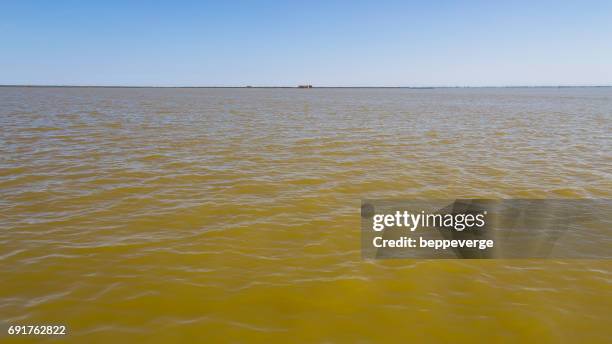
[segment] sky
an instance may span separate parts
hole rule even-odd
[[[0,84],[162,86],[292,86],[309,83],[318,86],[475,86],[612,85],[612,1],[373,1],[291,1],[112,1],[55,1],[1,0],[0,5]]]

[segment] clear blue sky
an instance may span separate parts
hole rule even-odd
[[[0,2],[0,84],[143,85],[214,85],[219,86],[312,84],[319,86],[439,86],[612,84],[612,1],[409,1],[319,1],[313,0],[287,1],[109,1],[4,1]]]

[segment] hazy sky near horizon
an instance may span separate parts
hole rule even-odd
[[[481,86],[528,85],[612,85],[612,1],[227,1],[37,1],[0,1],[0,84],[127,85],[176,86],[292,86],[305,83],[321,86]]]

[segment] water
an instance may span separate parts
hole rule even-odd
[[[0,317],[4,337],[8,325],[66,324],[70,334],[61,341],[77,342],[201,340],[214,341],[327,341],[426,340],[465,342],[487,339],[501,341],[607,341],[611,335],[611,264],[607,261],[438,261],[416,260],[364,261],[360,257],[359,214],[360,198],[610,198],[612,194],[612,88],[492,89],[137,89],[115,88],[0,88]]]

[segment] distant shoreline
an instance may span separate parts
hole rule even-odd
[[[0,87],[47,88],[158,88],[162,89],[166,88],[177,89],[440,89],[489,88],[612,88],[612,85],[556,85],[546,86],[493,86],[425,86],[421,87],[417,86],[313,86],[310,88],[301,88],[297,86],[208,86],[116,86],[94,85],[30,85],[8,84],[0,84]]]

